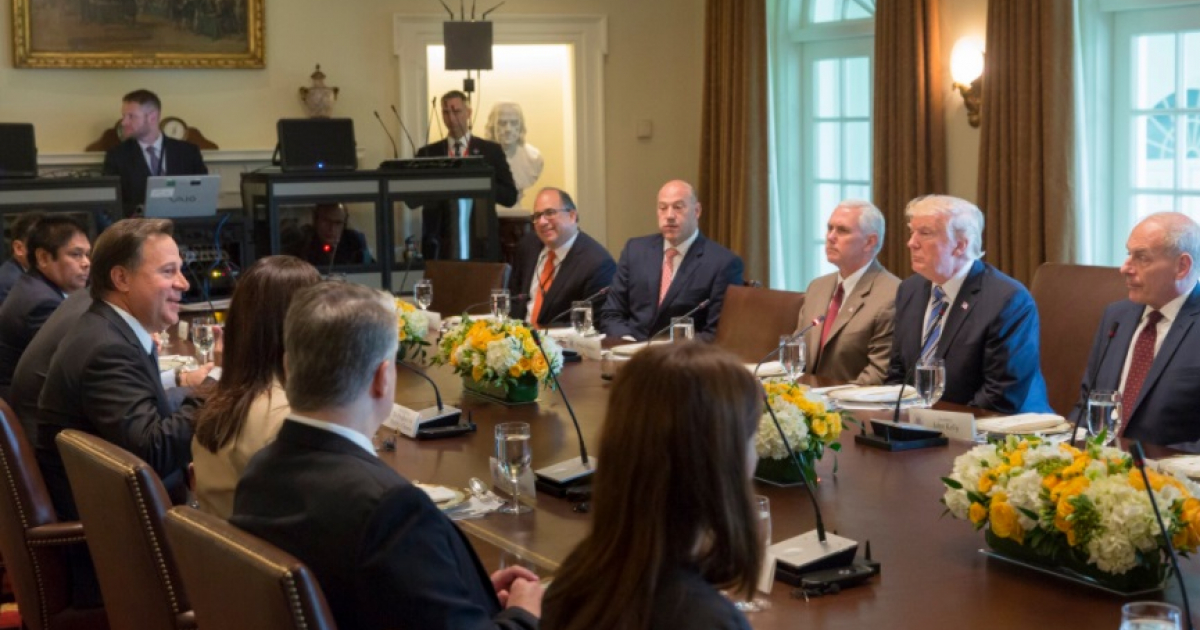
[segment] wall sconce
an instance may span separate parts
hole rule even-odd
[[[973,35],[960,39],[954,46],[951,58],[951,72],[954,82],[953,87],[962,95],[967,112],[969,125],[976,128],[980,126],[982,99],[982,75],[984,67],[984,50],[983,41]]]

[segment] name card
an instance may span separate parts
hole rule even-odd
[[[417,420],[419,416],[419,412],[394,403],[392,411],[388,419],[384,421],[383,426],[396,431],[402,435],[415,439],[418,426]]]
[[[947,437],[957,441],[974,442],[975,436],[975,419],[972,413],[951,412],[934,409],[908,409],[907,414],[909,423],[940,431]]]

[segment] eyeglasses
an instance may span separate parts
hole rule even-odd
[[[534,224],[542,218],[553,219],[560,213],[570,212],[574,209],[558,209],[550,208],[543,211],[531,213],[531,220]]]

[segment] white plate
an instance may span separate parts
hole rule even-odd
[[[761,378],[784,376],[787,374],[786,370],[779,361],[769,361],[758,366],[756,377]],[[753,374],[755,374],[756,364],[750,363],[746,363],[746,368]]]
[[[827,397],[841,402],[879,404],[894,404],[900,394],[900,386],[892,385],[888,386],[852,387],[832,390],[827,393]],[[919,398],[916,389],[910,386],[905,386],[903,401],[909,402]]]
[[[620,356],[630,357],[643,349],[649,345],[658,345],[671,343],[668,339],[650,342],[639,342],[615,346],[611,349],[614,354]]]
[[[1061,416],[1054,414],[1027,413],[1005,417],[980,419],[976,421],[976,430],[983,432],[1001,434],[1015,434],[1020,435],[1057,433],[1070,431],[1071,425]]]
[[[441,511],[447,510],[459,505],[466,499],[465,493],[460,490],[442,485],[417,483],[416,486],[427,493]]]

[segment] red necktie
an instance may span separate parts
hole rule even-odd
[[[664,259],[660,284],[659,306],[667,293],[673,278],[674,273],[673,260],[680,253],[674,248],[669,248],[664,251]]]
[[[821,347],[823,349],[828,339],[836,319],[840,310],[844,295],[844,289],[843,284],[839,282],[828,308],[826,316],[822,326]]]
[[[1131,411],[1137,402],[1140,392],[1154,359],[1157,336],[1157,325],[1163,317],[1161,311],[1153,310],[1147,315],[1147,320],[1136,341],[1122,396],[1122,426],[1119,434],[1123,436],[1127,427]]]
[[[533,307],[530,313],[529,321],[533,326],[537,327],[538,317],[543,304],[543,297],[550,287],[553,279],[556,254],[554,250],[549,250],[538,281],[538,286],[535,295]]]

